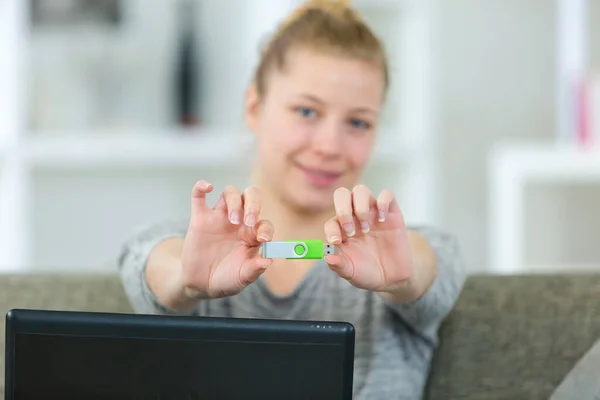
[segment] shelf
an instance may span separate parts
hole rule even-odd
[[[37,167],[96,167],[100,166],[123,167],[158,167],[162,166],[177,167],[222,166],[229,165],[242,154],[244,142],[241,135],[235,135],[229,132],[188,132],[156,133],[90,133],[68,134],[37,134],[25,140],[25,154],[30,165]]]
[[[77,133],[66,134],[50,133],[36,133],[23,142],[24,149],[23,153],[30,166],[38,168],[99,167],[222,167],[236,166],[236,161],[247,160],[252,138],[251,133],[224,131],[220,132],[214,131],[173,131],[156,133]],[[379,141],[374,150],[374,165],[399,165],[409,162],[416,152],[408,149],[398,150],[398,145],[394,140],[385,138]]]
[[[540,181],[570,182],[579,181],[600,181],[600,148],[583,149],[573,146],[562,146],[550,144],[512,144],[499,147],[493,152],[491,161],[496,171],[505,170],[524,178]]]
[[[600,148],[581,149],[575,146],[565,146],[543,143],[515,143],[498,145],[492,152],[490,160],[489,222],[489,264],[493,272],[502,273],[513,273],[534,268],[527,265],[525,246],[525,224],[526,218],[525,201],[527,193],[527,187],[531,184],[544,183],[567,184],[600,184]]]

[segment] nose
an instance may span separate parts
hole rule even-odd
[[[321,124],[321,126],[314,132],[313,139],[313,144],[315,151],[326,157],[335,157],[341,155],[343,148],[343,124],[333,120],[330,120]]]

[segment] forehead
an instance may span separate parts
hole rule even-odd
[[[315,50],[298,48],[290,51],[286,55],[284,67],[280,70],[273,70],[271,80],[273,84],[271,88],[280,94],[309,93],[326,100],[344,100],[354,103],[365,103],[372,107],[378,106],[382,99],[384,90],[383,73],[377,64],[359,59],[321,52]]]

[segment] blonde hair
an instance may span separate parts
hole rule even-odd
[[[292,48],[301,47],[328,52],[338,55],[375,63],[381,68],[386,89],[389,85],[389,75],[386,55],[383,45],[357,11],[352,8],[349,0],[308,0],[294,11],[280,25],[271,39],[263,50],[259,64],[254,77],[254,82],[259,95],[264,95],[266,91],[266,81],[269,73],[273,67],[280,69],[284,68],[286,55]]]

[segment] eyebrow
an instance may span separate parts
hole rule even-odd
[[[354,109],[351,111],[362,113],[369,113],[378,114],[378,110],[366,107],[359,107]],[[300,94],[299,96],[319,104],[325,104],[322,100],[315,96],[308,94]]]

